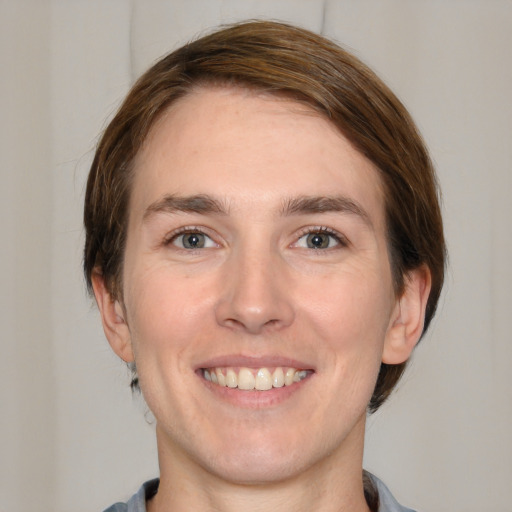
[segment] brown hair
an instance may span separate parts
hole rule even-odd
[[[112,297],[122,297],[121,280],[127,225],[127,214],[134,159],[155,122],[165,109],[196,87],[206,85],[234,85],[286,96],[305,103],[330,120],[380,171],[384,188],[388,240],[395,291],[400,296],[409,271],[425,265],[431,270],[432,286],[426,309],[425,331],[434,315],[444,279],[445,249],[436,178],[429,155],[412,119],[402,104],[381,80],[359,60],[329,40],[303,29],[275,22],[257,21],[233,25],[189,43],[161,59],[136,82],[100,141],[91,167],[86,190],[84,217],[86,236],[84,255],[84,272],[90,290],[93,268],[101,271]],[[374,412],[389,395],[405,369],[405,363],[398,365],[382,364],[369,409]]]

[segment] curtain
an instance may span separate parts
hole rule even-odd
[[[508,377],[512,348],[509,320],[512,301],[512,201],[512,137],[512,2],[507,0],[250,0],[0,0],[1,111],[0,196],[2,242],[0,248],[1,413],[0,418],[0,509],[15,512],[33,510],[58,512],[100,510],[134,492],[142,481],[158,474],[153,427],[142,402],[131,397],[127,369],[111,354],[92,300],[87,296],[81,272],[82,229],[81,216],[84,187],[95,141],[135,78],[159,56],[216,25],[241,19],[264,17],[292,22],[329,36],[355,52],[384,78],[413,114],[429,146],[439,174],[450,257],[447,280],[438,315],[428,335],[422,341],[405,376],[391,400],[369,422],[364,466],[383,478],[403,503],[435,512],[510,510],[505,492],[512,480],[512,391]]]

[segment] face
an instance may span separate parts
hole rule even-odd
[[[386,240],[383,194],[377,170],[327,121],[295,102],[235,89],[199,89],[178,102],[157,122],[136,160],[123,274],[123,304],[100,301],[106,332],[115,351],[126,361],[135,360],[144,397],[156,418],[160,450],[198,469],[233,481],[260,482],[284,478],[331,463],[333,458],[360,463],[366,410],[384,354],[404,360],[410,351],[396,353],[404,326],[393,290]]]

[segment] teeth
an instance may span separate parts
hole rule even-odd
[[[243,390],[256,390],[263,391],[290,385],[306,378],[311,372],[307,370],[300,370],[293,368],[288,368],[276,367],[272,373],[268,368],[261,368],[256,371],[248,368],[242,367],[237,372],[232,368],[211,368],[203,370],[203,375],[206,380],[223,387],[236,388]]]
[[[255,387],[255,379],[251,371],[247,368],[243,368],[239,370],[238,379],[238,388],[244,390],[253,390]]]
[[[236,373],[231,369],[228,369],[226,373],[226,386],[232,388],[234,388],[238,386],[238,381]]]
[[[274,371],[273,376],[273,381],[272,383],[273,387],[280,388],[278,387],[283,387],[285,382],[284,372],[283,372],[282,368],[279,367]]]
[[[307,372],[305,371],[299,371],[295,373],[293,380],[294,382],[298,382],[302,380],[307,376]],[[213,380],[213,374],[212,376],[212,382]]]
[[[220,369],[217,369],[215,373],[216,373],[218,384],[221,386],[226,386],[226,379],[224,375]]]
[[[287,386],[291,385],[294,381],[295,370],[293,368],[289,368],[286,372],[285,377],[285,385]]]
[[[272,383],[273,379],[271,374],[269,370],[265,368],[258,369],[257,375],[255,381],[255,389],[262,391],[272,389]]]

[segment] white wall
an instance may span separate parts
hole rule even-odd
[[[512,338],[508,325],[512,300],[512,227],[512,151],[510,141],[512,133],[512,0],[256,0],[0,0],[1,129],[0,174],[0,264],[0,331],[2,384],[0,388],[0,511],[24,512],[33,510],[53,512],[99,510],[118,499],[125,498],[157,471],[152,427],[146,424],[143,405],[131,401],[126,370],[110,353],[95,310],[86,295],[81,275],[81,211],[84,185],[94,141],[135,77],[160,55],[211,26],[241,18],[264,16],[292,21],[332,37],[350,47],[384,77],[413,113],[432,151],[442,185],[450,262],[447,283],[439,315],[393,399],[369,423],[366,465],[382,477],[402,501],[424,512],[511,511],[507,493],[512,477],[512,390],[507,373],[512,360]]]

